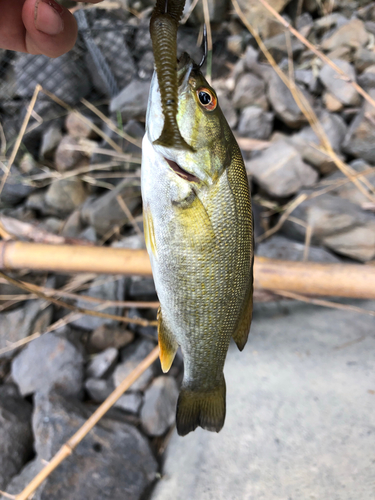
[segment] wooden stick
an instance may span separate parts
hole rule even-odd
[[[27,500],[43,482],[53,470],[55,470],[60,463],[71,454],[74,449],[88,433],[123,394],[157,358],[159,353],[159,348],[155,347],[147,357],[131,372],[111,394],[99,407],[76,433],[66,442],[49,462],[34,478],[19,495],[16,496],[16,500]]]
[[[152,276],[151,265],[146,251],[115,248],[41,244],[24,242],[2,241],[0,245],[0,269],[12,270],[25,269],[40,271],[75,273],[83,273],[88,272],[95,273]],[[375,299],[375,266],[358,264],[332,264],[308,262],[295,262],[274,260],[256,256],[254,265],[255,285],[257,289],[275,290],[284,290],[303,294]]]

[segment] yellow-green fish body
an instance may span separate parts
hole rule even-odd
[[[198,68],[185,53],[180,60],[178,73],[179,81],[177,122],[182,135],[192,150],[162,147],[153,143],[160,135],[164,122],[157,78],[155,74],[151,86],[147,117],[146,133],[143,141],[142,184],[146,243],[151,262],[156,288],[160,302],[159,319],[159,334],[160,356],[163,370],[168,372],[179,344],[184,358],[184,376],[177,408],[177,431],[183,436],[198,426],[217,432],[223,427],[225,416],[225,384],[223,368],[231,336],[241,350],[246,342],[250,326],[252,310],[252,262],[253,258],[251,206],[247,179],[241,153],[232,133],[217,103],[216,94],[203,77]]]

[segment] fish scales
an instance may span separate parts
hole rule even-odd
[[[146,243],[150,258],[156,287],[161,306],[159,317],[159,341],[163,369],[168,370],[179,344],[184,358],[184,376],[177,411],[177,430],[183,436],[199,425],[209,430],[220,431],[225,419],[225,386],[223,368],[231,336],[242,350],[246,342],[251,319],[252,279],[252,224],[250,199],[247,178],[240,150],[218,105],[211,111],[202,107],[199,101],[199,89],[203,88],[216,99],[214,92],[189,57],[185,56],[180,63],[178,125],[185,140],[193,146],[193,152],[158,146],[153,143],[164,124],[157,78],[155,74],[152,82],[147,116],[146,133],[143,143],[142,180]]]

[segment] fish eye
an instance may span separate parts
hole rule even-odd
[[[216,107],[217,103],[217,99],[213,92],[206,88],[202,88],[197,90],[197,95],[200,102],[203,107],[210,111],[214,110]]]

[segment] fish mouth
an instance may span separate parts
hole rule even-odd
[[[172,170],[181,178],[190,182],[199,182],[199,178],[190,173],[183,169],[174,161],[173,161],[166,158],[165,159]]]

